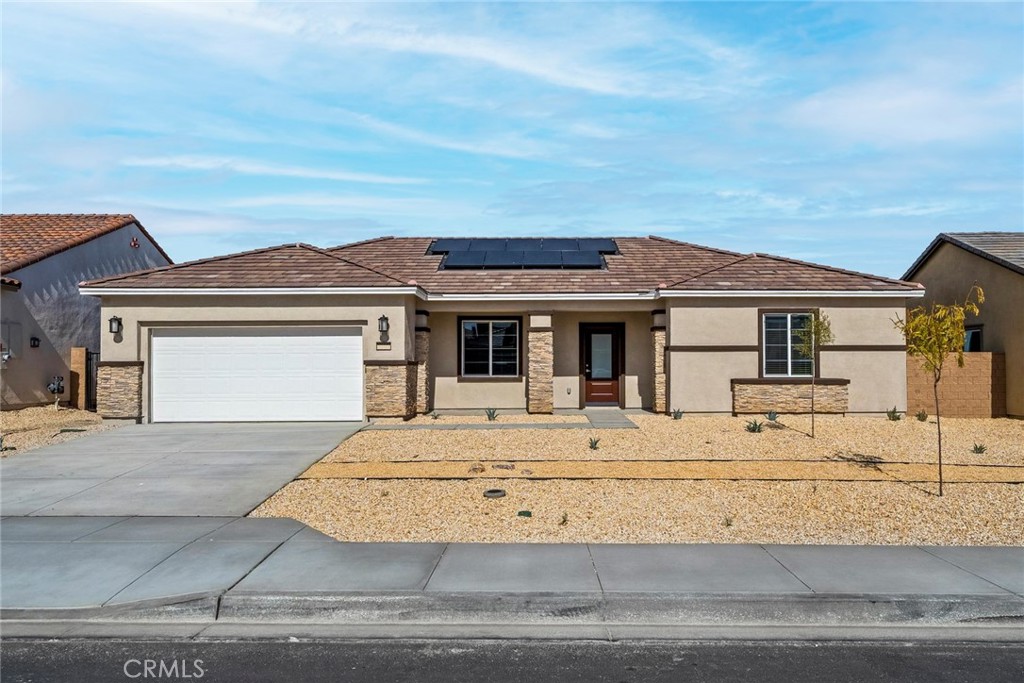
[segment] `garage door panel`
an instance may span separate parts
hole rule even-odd
[[[154,330],[151,353],[151,384],[153,421],[307,421],[362,420],[363,376],[361,329],[301,328],[290,330],[259,328],[255,329]]]

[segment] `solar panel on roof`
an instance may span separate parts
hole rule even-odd
[[[478,251],[456,251],[448,254],[444,261],[444,268],[483,268],[486,253]]]
[[[563,251],[561,254],[563,267],[568,268],[600,268],[603,263],[601,255],[596,251],[581,251],[577,252]]]
[[[444,239],[438,239],[433,242],[429,248],[429,252],[435,254],[447,253],[459,251],[468,251],[471,240],[459,238],[446,238]]]
[[[579,249],[578,244],[576,239],[544,239],[542,247],[543,251],[576,251]]]
[[[522,266],[524,256],[524,252],[520,251],[490,251],[485,253],[484,266],[487,268],[518,268]]]
[[[579,251],[595,251],[601,253],[615,253],[618,251],[616,242],[614,240],[605,238],[587,238],[578,240]]]
[[[543,239],[527,238],[513,238],[506,241],[506,250],[511,251],[541,251]]]
[[[534,251],[532,252],[524,252],[523,265],[526,268],[560,268],[562,263],[561,256],[561,252],[553,251]]]
[[[485,252],[494,251],[504,251],[506,239],[498,239],[488,238],[486,239],[473,239],[469,248],[472,251],[481,251]]]

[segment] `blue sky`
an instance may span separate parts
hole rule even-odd
[[[1024,230],[1024,7],[1021,3],[515,4],[73,4],[4,2],[2,22],[3,210],[7,212],[134,212],[177,261],[297,240],[326,246],[379,235],[662,235],[739,251],[763,251],[897,277],[940,230]]]

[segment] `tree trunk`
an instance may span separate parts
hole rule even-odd
[[[942,445],[941,422],[938,389],[939,380],[937,377],[933,383],[938,441],[938,495],[943,497],[943,477],[942,454]]]
[[[815,379],[812,374],[811,393],[811,437],[815,439]]]

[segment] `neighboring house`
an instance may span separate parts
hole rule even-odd
[[[9,409],[53,402],[54,396],[46,387],[55,376],[64,377],[66,400],[71,388],[71,349],[75,346],[100,351],[100,306],[94,298],[82,296],[77,289],[79,282],[173,263],[132,215],[81,215],[3,214],[0,218],[0,328],[2,332],[3,359],[0,370],[3,409]]]
[[[284,245],[84,283],[81,292],[102,297],[104,319],[117,318],[123,329],[116,335],[103,332],[99,408],[108,416],[157,421],[362,419],[366,416],[408,416],[437,409],[522,409],[542,413],[591,405],[717,413],[807,410],[811,364],[794,352],[791,334],[812,308],[826,311],[832,320],[836,343],[820,351],[817,407],[827,412],[878,413],[906,403],[905,345],[891,321],[924,292],[919,285],[761,254],[740,254],[656,237],[603,239],[445,239],[385,237],[326,250],[303,244]]]
[[[992,415],[1002,414],[998,407],[1003,405],[1005,414],[1016,417],[1024,417],[1024,232],[979,232],[975,233],[943,233],[938,235],[909,269],[904,277],[924,284],[927,289],[923,304],[963,302],[974,284],[980,285],[985,293],[985,301],[978,317],[970,316],[966,322],[965,351],[1004,354],[1005,360],[993,366],[999,374],[1005,373],[1005,377],[995,377],[990,380],[995,392],[1005,391],[1005,403],[997,394],[992,402],[998,408],[987,412]],[[980,377],[973,381],[965,377],[965,384],[975,386],[986,378]]]

